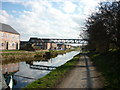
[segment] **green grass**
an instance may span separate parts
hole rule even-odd
[[[75,57],[74,55],[74,58],[67,62],[63,65],[58,67],[42,78],[39,79],[33,82],[26,86],[26,88],[52,88],[56,87],[56,85],[60,82],[63,77],[65,77],[66,74],[72,69],[74,65],[76,65],[79,59],[80,55],[76,55]]]
[[[5,58],[10,59],[8,58],[13,56],[14,57],[18,56],[18,55],[22,57],[27,55],[28,57],[28,55],[31,56],[31,55],[36,53],[31,52],[19,52],[13,53],[9,52],[11,53],[1,53],[2,57]]]
[[[3,52],[22,52],[26,50],[24,50],[0,50]]]
[[[114,50],[112,51],[112,50],[105,53],[99,54],[94,54],[96,53],[89,55],[93,61],[97,68],[102,74],[104,76],[105,82],[104,84],[106,89],[113,89],[117,88],[115,89],[120,89],[120,85],[119,87],[120,83],[120,50]]]

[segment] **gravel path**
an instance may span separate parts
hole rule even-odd
[[[101,82],[103,82],[102,75],[101,77],[100,73],[98,73],[96,69],[93,65],[89,58],[86,56],[82,56],[80,59],[78,64],[77,64],[73,70],[71,70],[71,71],[67,77],[64,77],[66,78],[62,81],[61,82],[57,87],[58,88],[101,88],[103,87],[103,83]]]

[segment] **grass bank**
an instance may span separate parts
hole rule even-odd
[[[67,49],[65,50],[58,50],[60,51],[53,50],[55,51],[51,50],[49,51],[51,55],[52,58],[56,57],[58,55],[67,53],[73,51],[77,50],[75,49]]]
[[[62,65],[58,67],[42,78],[39,79],[33,82],[26,86],[26,88],[52,88],[56,87],[56,85],[60,82],[63,77],[65,77],[68,72],[72,69],[74,65],[76,65],[79,59],[80,55],[79,54],[75,56],[74,55],[73,59],[72,59],[64,64],[65,65]]]
[[[109,51],[105,53],[99,54],[98,52],[97,54],[93,53],[89,55],[90,57],[93,61],[98,70],[101,72],[104,77],[105,81],[104,86],[106,89],[120,89],[120,85],[119,87],[120,83],[120,50],[115,50],[117,51]]]
[[[73,49],[68,49],[70,50],[66,50],[54,51],[46,51],[32,52],[25,52],[27,51],[23,52],[25,51],[21,52],[17,52],[19,51],[12,53],[14,52],[10,53],[12,52],[3,53],[5,52],[1,53],[2,57],[2,59],[1,59],[3,64],[6,64],[10,62],[11,63],[22,61],[34,60],[38,60],[43,59],[44,61],[44,58],[53,58],[60,54],[64,54],[68,52],[75,50]]]

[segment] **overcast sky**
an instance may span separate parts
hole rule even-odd
[[[78,38],[80,33],[81,27],[83,27],[85,22],[85,20],[91,12],[94,12],[94,8],[97,6],[100,1],[101,0],[4,0],[0,3],[2,4],[2,8],[0,10],[0,22],[11,25],[15,30],[19,32],[21,36],[21,40],[27,40],[31,37],[37,37],[42,38],[40,37],[51,38]]]

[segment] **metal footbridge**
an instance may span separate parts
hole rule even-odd
[[[84,43],[88,40],[86,39],[59,39],[55,38],[57,39],[49,38],[37,38],[31,37],[29,41],[29,42],[34,43],[40,42],[51,43],[65,43],[76,44],[80,44],[84,42]]]

